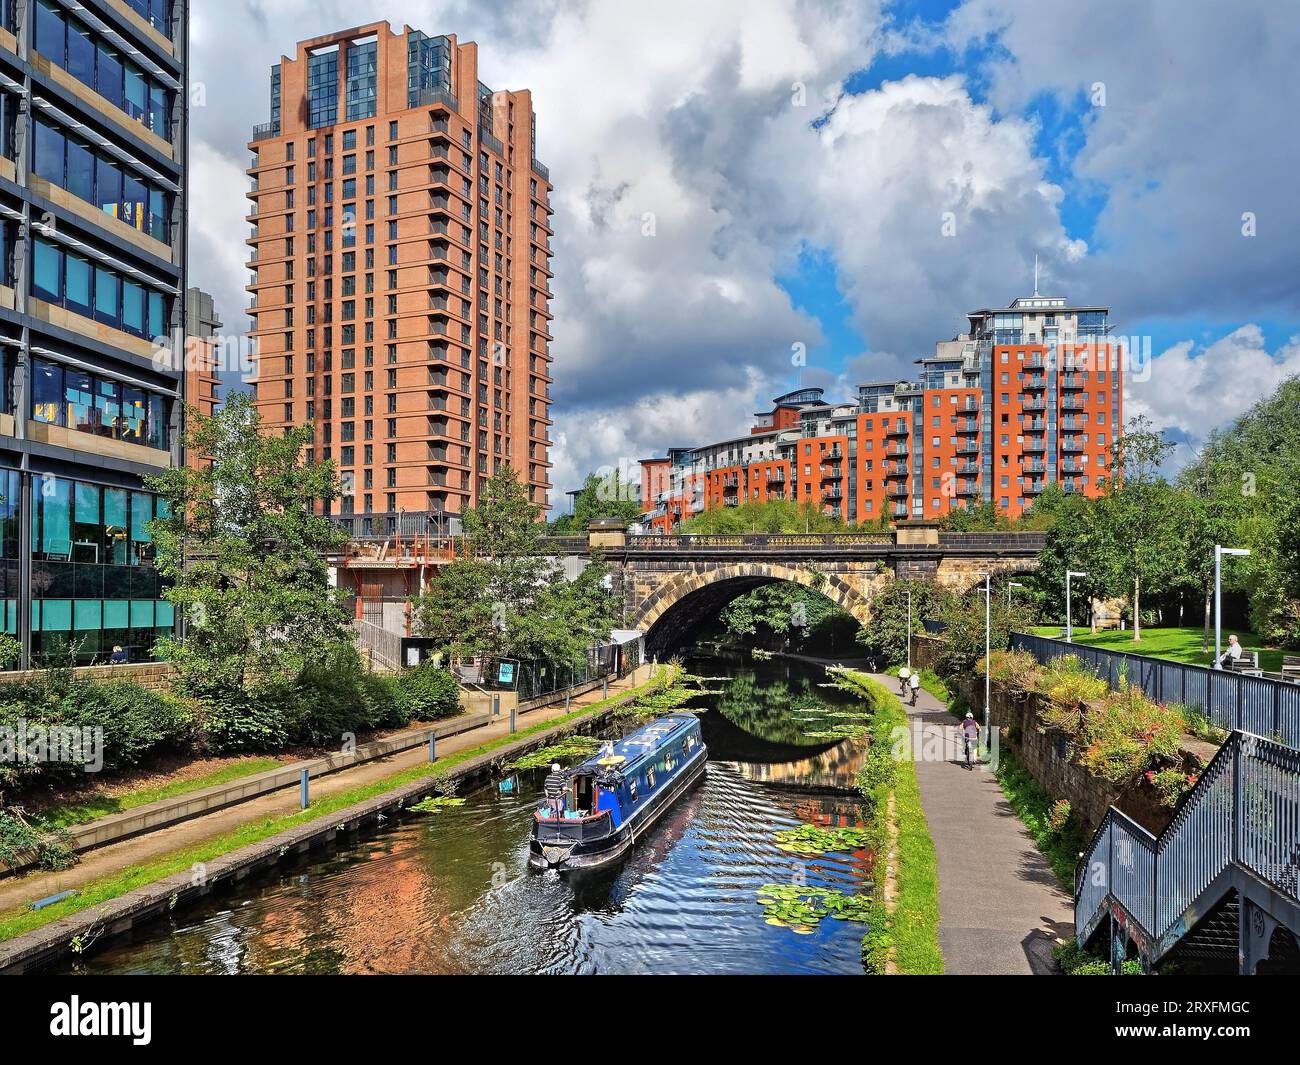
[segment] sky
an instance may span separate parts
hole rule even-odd
[[[793,387],[822,385],[831,399],[851,399],[860,380],[913,376],[913,361],[965,327],[964,313],[1031,294],[1037,255],[1042,293],[1110,307],[1113,329],[1152,357],[1125,389],[1128,415],[1145,414],[1181,444],[1174,462],[1187,461],[1200,441],[1300,370],[1300,140],[1298,136],[1300,21],[1292,4],[1268,0],[1091,0],[691,0],[558,2],[315,0],[207,0],[193,7],[190,282],[214,293],[229,334],[246,328],[247,141],[252,124],[268,120],[269,68],[301,39],[379,20],[479,42],[480,78],[494,89],[531,89],[537,113],[537,152],[554,181],[553,514],[590,470],[635,469],[638,459],[747,432],[753,414]]]

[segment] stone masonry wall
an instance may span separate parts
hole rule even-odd
[[[170,663],[137,663],[130,664],[75,667],[74,673],[77,677],[98,682],[113,680],[128,680],[152,691],[167,691],[171,689],[174,670]],[[38,678],[39,671],[0,671],[0,686],[32,681]]]

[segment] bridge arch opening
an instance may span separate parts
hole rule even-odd
[[[708,623],[718,618],[729,603],[755,589],[784,582],[806,588],[821,595],[850,615],[860,624],[870,615],[870,592],[842,577],[788,567],[755,565],[748,567],[726,566],[726,572],[713,574],[692,572],[669,582],[653,594],[643,606],[639,625],[646,633],[646,652],[663,660],[691,643]]]

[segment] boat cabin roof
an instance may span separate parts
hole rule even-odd
[[[658,752],[671,739],[682,736],[694,726],[698,726],[698,719],[692,714],[676,714],[657,719],[639,728],[613,744],[614,756],[622,756],[625,760],[617,769],[626,770]],[[595,773],[602,767],[597,764],[607,754],[599,752],[572,770],[573,774]]]

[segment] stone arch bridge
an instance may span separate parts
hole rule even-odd
[[[1044,538],[1040,533],[947,533],[925,525],[878,533],[700,535],[628,535],[621,523],[595,522],[586,538],[572,538],[557,546],[569,554],[587,554],[598,549],[611,570],[614,592],[622,599],[624,625],[645,631],[648,653],[664,654],[685,640],[702,621],[717,614],[732,599],[765,584],[786,580],[819,591],[863,623],[869,618],[871,597],[880,585],[896,579],[930,579],[961,592],[982,581],[984,574],[1022,574],[1035,569]]]

